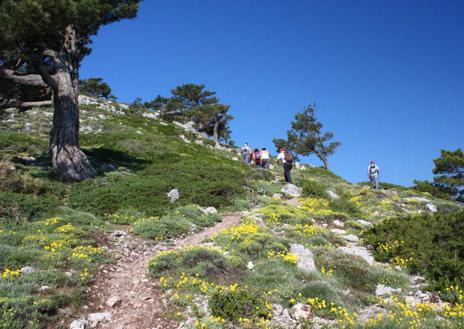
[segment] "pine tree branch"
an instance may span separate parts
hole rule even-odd
[[[34,86],[47,87],[47,85],[39,74],[29,74],[23,75],[13,70],[9,69],[0,69],[0,78],[4,78],[16,83],[23,85],[30,86]]]

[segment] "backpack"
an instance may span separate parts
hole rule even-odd
[[[258,151],[254,152],[255,155],[255,159],[258,159],[259,160],[261,156],[260,152]]]
[[[290,152],[286,152],[285,155],[285,161],[288,162],[292,162],[294,161],[294,157],[292,153]]]
[[[370,175],[372,176],[377,174],[378,172],[377,166],[373,165],[375,166],[370,166]]]

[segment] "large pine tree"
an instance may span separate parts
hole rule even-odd
[[[277,138],[273,140],[277,148],[283,147],[302,156],[307,156],[314,153],[323,163],[325,168],[329,169],[328,157],[334,153],[337,148],[341,145],[341,141],[329,142],[333,137],[333,132],[322,132],[323,124],[319,121],[317,119],[315,112],[316,110],[315,105],[309,105],[295,115],[295,119],[291,123],[291,128],[287,133],[287,140]]]
[[[52,129],[50,135],[50,150],[53,166],[58,176],[67,181],[77,181],[93,177],[96,173],[84,153],[80,150],[78,134],[79,130],[78,88],[79,66],[83,58],[90,53],[91,36],[96,34],[101,26],[127,18],[134,18],[137,12],[139,0],[2,0],[0,6],[0,77],[21,85],[51,88],[53,96],[54,115]]]
[[[435,165],[433,172],[435,174],[434,181],[434,185],[444,192],[450,195],[458,201],[464,202],[464,152],[460,149],[454,150],[456,151],[441,150],[441,156],[438,158],[433,160]]]

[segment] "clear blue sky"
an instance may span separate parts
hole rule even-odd
[[[392,0],[359,1],[259,0],[177,0],[167,1],[147,0],[142,3],[137,19],[105,26],[94,39],[93,52],[82,63],[81,77],[104,77],[120,101],[129,102],[139,96],[148,101],[159,94],[168,95],[171,88],[184,83],[204,83],[208,89],[215,91],[222,102],[231,105],[233,138],[239,144],[247,141],[253,146],[264,146],[273,149],[272,137],[284,137],[295,113],[310,103],[316,102],[319,118],[343,145],[329,161],[334,172],[352,181],[365,180],[368,161],[374,158],[380,167],[383,181],[408,185],[415,179],[431,179],[432,159],[437,157],[441,148],[455,149],[464,145],[464,1]],[[320,166],[318,159],[310,157],[307,161]]]

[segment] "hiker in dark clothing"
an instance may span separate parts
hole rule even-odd
[[[293,166],[293,162],[294,158],[292,153],[290,152],[286,152],[285,148],[281,148],[278,156],[277,159],[282,162],[284,169],[284,177],[286,182],[288,183],[292,183],[291,172],[291,170]]]

